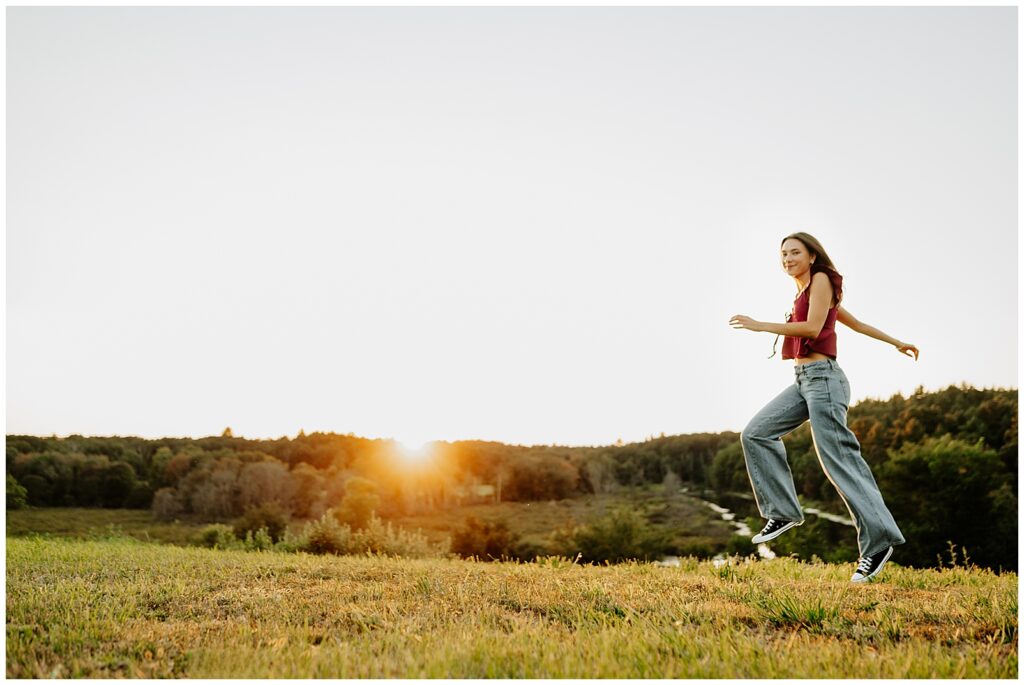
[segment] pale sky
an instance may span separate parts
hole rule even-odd
[[[7,8],[6,434],[216,436],[228,425],[237,437],[270,438],[320,430],[409,441],[479,439],[519,444],[600,445],[657,435],[738,430],[792,380],[792,361],[768,360],[774,335],[730,329],[733,313],[780,323],[797,290],[778,264],[781,237],[802,229],[820,239],[845,277],[845,307],[860,319],[921,348],[919,362],[840,325],[837,358],[850,380],[854,401],[963,383],[1017,388],[1017,8],[898,7],[424,8],[13,8]]]

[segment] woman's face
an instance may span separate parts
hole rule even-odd
[[[782,265],[787,274],[793,277],[799,277],[809,270],[813,259],[806,247],[800,240],[793,238],[785,240],[781,247],[781,255]]]

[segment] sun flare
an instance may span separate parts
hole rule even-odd
[[[396,439],[396,445],[400,454],[406,458],[412,460],[423,460],[431,455],[433,442],[428,441],[424,441],[404,439]]]

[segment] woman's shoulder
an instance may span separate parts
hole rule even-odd
[[[796,301],[803,299],[809,299],[812,287],[818,284],[816,290],[820,291],[823,286],[819,285],[823,282],[827,284],[827,290],[831,295],[835,294],[836,286],[831,275],[825,269],[813,272],[810,283],[797,294]]]
[[[837,307],[841,296],[842,282],[842,278],[837,272],[822,269],[813,273],[811,282],[806,289],[809,297],[812,286],[822,295],[828,293],[831,308]]]
[[[811,283],[812,285],[816,282],[823,282],[829,284],[830,289],[832,286],[832,279],[826,271],[822,270],[812,274],[812,279]]]

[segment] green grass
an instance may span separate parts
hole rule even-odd
[[[763,562],[738,560],[721,568],[689,558],[678,569],[636,563],[585,567],[557,557],[530,564],[372,557],[318,557],[302,554],[221,551],[143,543],[126,537],[86,540],[29,536],[7,538],[7,677],[341,678],[728,678],[1015,678],[1017,674],[1017,576],[972,569],[913,570],[889,562],[878,583],[851,585],[849,565],[807,564],[784,558]]]
[[[36,507],[6,512],[6,535],[17,537],[36,534],[83,539],[89,539],[109,533],[112,529],[130,537],[145,541],[182,545],[188,545],[192,536],[209,524],[194,517],[183,516],[179,523],[155,521],[150,510],[124,509]]]
[[[685,496],[666,497],[658,489],[651,490],[630,489],[614,494],[598,494],[569,499],[535,502],[504,502],[500,504],[474,504],[439,512],[395,517],[390,519],[397,525],[410,530],[421,529],[431,542],[438,542],[452,531],[461,528],[466,517],[472,515],[486,522],[506,521],[510,530],[520,535],[522,540],[544,547],[551,545],[552,531],[572,525],[580,525],[608,513],[617,506],[625,506],[640,512],[655,524],[669,526],[676,544],[681,545],[697,542],[723,546],[733,533],[733,528],[710,509],[694,498]]]
[[[552,532],[573,525],[579,525],[610,511],[617,506],[625,506],[644,513],[654,524],[667,526],[672,532],[674,544],[683,550],[688,544],[701,543],[723,550],[734,529],[694,498],[683,496],[665,497],[659,489],[626,489],[620,493],[595,495],[554,501],[532,502],[504,502],[500,504],[474,504],[426,513],[387,518],[395,525],[410,531],[420,530],[431,543],[437,543],[463,527],[465,519],[471,515],[488,522],[506,521],[511,531],[521,536],[521,540],[555,552]],[[211,522],[194,515],[182,515],[177,523],[155,521],[149,510],[42,507],[7,511],[6,535],[19,537],[34,534],[89,539],[114,531],[140,540],[178,545],[189,545],[196,534]],[[305,521],[295,520],[289,525],[293,533],[299,534]]]

